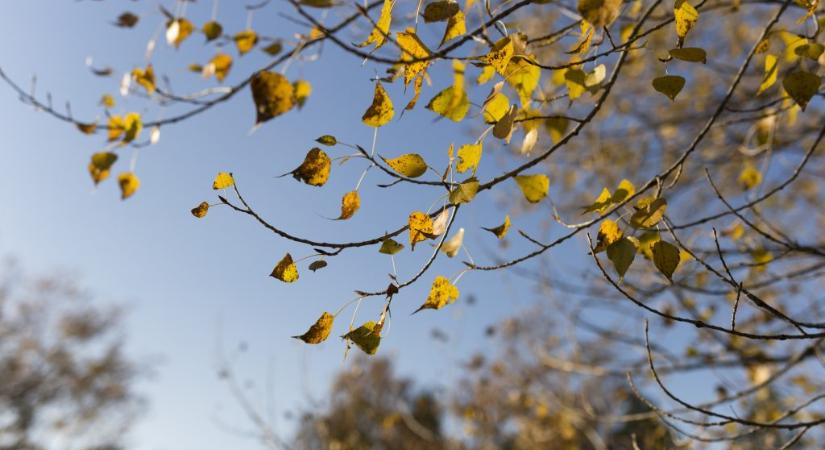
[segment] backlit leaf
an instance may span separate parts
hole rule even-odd
[[[391,121],[394,115],[394,110],[392,102],[386,91],[380,82],[376,82],[374,96],[372,103],[363,115],[362,120],[364,124],[374,127],[380,127]]]
[[[295,100],[297,104],[299,109],[303,107],[306,101],[312,93],[312,86],[308,81],[304,80],[296,80],[293,84]]]
[[[212,188],[215,190],[220,190],[228,188],[234,185],[234,181],[233,177],[231,173],[223,172],[219,172],[216,176],[213,182]]]
[[[331,161],[327,154],[321,149],[316,147],[311,149],[306,155],[302,164],[297,168],[291,172],[294,178],[312,186],[323,186],[328,180],[331,168]]]
[[[414,153],[405,154],[393,159],[386,159],[382,158],[394,171],[408,178],[415,178],[419,177],[425,173],[428,167],[426,162],[421,155]]]
[[[445,277],[441,276],[437,276],[432,284],[431,289],[425,302],[414,312],[418,312],[424,309],[433,309],[438,310],[449,304],[454,303],[457,299],[459,295],[459,290]]]
[[[236,47],[240,55],[243,55],[251,50],[257,44],[258,40],[258,36],[254,30],[245,30],[238,33],[234,35],[233,39],[236,45]]]
[[[213,75],[220,83],[224,80],[228,74],[232,66],[233,60],[230,55],[223,53],[219,53],[210,60],[208,64],[203,67],[201,71],[203,77],[207,78]]]
[[[136,83],[143,87],[147,92],[150,96],[154,93],[156,89],[155,80],[155,75],[153,69],[153,67],[150,63],[145,69],[137,68],[133,69],[131,74]]]
[[[440,251],[444,252],[447,256],[451,258],[455,256],[460,250],[462,246],[463,242],[464,232],[464,228],[459,228],[459,230],[449,239],[443,242],[439,248]]]
[[[92,155],[88,168],[90,174],[95,184],[96,184],[108,178],[111,168],[118,158],[116,154],[112,152],[99,152]]]
[[[488,98],[483,107],[483,114],[485,122],[490,123],[496,123],[508,113],[510,109],[509,101],[505,95],[501,93],[495,93],[490,97]]]
[[[403,32],[397,32],[396,36],[396,40],[401,49],[401,61],[412,61],[422,59],[422,60],[403,64],[404,70],[404,81],[405,87],[415,77],[420,75],[423,76],[423,73],[430,64],[430,52],[425,45],[419,38],[413,28],[409,28]]]
[[[334,316],[328,312],[324,312],[320,317],[303,335],[293,336],[293,338],[299,339],[308,344],[319,344],[327,339],[332,329],[334,321]]]
[[[535,60],[532,57],[524,55],[518,55],[512,57],[508,65],[505,70],[504,77],[508,84],[509,83],[518,94],[521,102],[525,106],[531,103],[533,93],[540,82],[541,68],[534,64]]]
[[[459,10],[456,14],[449,18],[445,31],[439,46],[442,46],[451,40],[466,34],[466,27],[465,14]]]
[[[118,177],[118,184],[120,188],[121,192],[121,199],[125,200],[130,197],[136,192],[140,185],[140,182],[137,176],[132,172],[122,172]]]
[[[499,239],[503,239],[506,235],[510,227],[511,223],[509,215],[506,215],[502,224],[496,227],[488,228],[483,228],[483,229],[492,233]]]
[[[275,72],[263,71],[255,74],[252,79],[250,85],[254,102],[256,107],[256,123],[262,123],[289,111],[294,105],[294,89],[292,84],[282,75]]]
[[[474,175],[477,170],[483,152],[482,143],[480,142],[475,144],[466,144],[460,147],[457,152],[458,161],[456,169],[459,173],[463,173],[471,169]]]
[[[474,199],[479,187],[478,179],[473,178],[461,183],[452,190],[450,192],[449,197],[449,201],[454,204],[470,203]]]
[[[360,207],[360,197],[357,191],[350,191],[343,196],[342,200],[341,209],[341,213],[338,220],[345,220],[350,218],[357,212]]]
[[[748,190],[752,189],[757,186],[762,182],[762,175],[760,171],[752,164],[748,161],[743,168],[738,177],[738,181],[740,185],[744,190]]]
[[[650,198],[646,198],[639,201],[635,208],[636,210],[630,219],[631,225],[636,228],[650,228],[654,226],[662,219],[667,207],[667,201],[663,198],[654,199]]]
[[[680,262],[680,253],[678,248],[667,242],[659,240],[652,247],[653,258],[654,264],[658,270],[670,280],[671,280],[674,272],[677,268]]]
[[[764,72],[763,78],[756,95],[759,95],[776,83],[778,72],[778,58],[772,54],[765,55]]]
[[[604,250],[609,246],[619,240],[623,237],[623,233],[616,222],[610,219],[605,219],[600,225],[598,234],[597,235],[597,244],[594,250],[597,253]]]
[[[519,175],[514,178],[521,189],[527,201],[531,203],[536,203],[542,200],[547,194],[549,190],[549,178],[543,174],[536,174],[532,175]]]
[[[378,21],[376,21],[375,26],[366,40],[357,46],[364,47],[371,44],[375,44],[375,50],[383,46],[389,33],[392,18],[391,13],[394,4],[394,0],[384,0]]]
[[[414,249],[416,243],[429,239],[433,236],[433,224],[431,218],[425,213],[420,211],[416,211],[411,213],[408,220],[409,232],[409,241],[412,249]]]
[[[488,54],[482,57],[481,61],[493,67],[500,75],[506,75],[506,69],[514,53],[514,46],[511,37],[504,37],[495,43]]]
[[[695,25],[699,17],[699,12],[685,0],[676,0],[674,7],[674,14],[676,25],[676,32],[680,43],[684,41],[684,39],[688,33]]]
[[[276,265],[270,275],[270,276],[287,283],[295,282],[299,277],[297,268],[290,254],[288,252]]]
[[[595,28],[600,28],[610,25],[618,16],[622,2],[621,0],[578,0],[577,9],[581,16]]]
[[[168,21],[166,25],[166,39],[168,44],[178,48],[183,41],[189,36],[190,36],[194,28],[193,24],[188,20],[184,18],[179,18]]]

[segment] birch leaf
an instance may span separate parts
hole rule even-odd
[[[542,200],[547,194],[549,190],[549,178],[543,174],[536,174],[532,175],[519,175],[514,178],[521,189],[527,201],[531,203],[536,203]]]
[[[216,176],[213,182],[212,186],[213,190],[220,190],[225,189],[234,185],[234,181],[233,177],[231,173],[223,172],[219,172]]]
[[[394,171],[408,178],[415,178],[419,177],[425,173],[428,167],[426,162],[421,155],[414,153],[405,154],[393,159],[388,159],[382,158]]]
[[[255,74],[252,79],[250,85],[256,109],[256,124],[260,124],[289,111],[294,105],[294,89],[292,84],[282,75],[275,72],[263,71]]]
[[[288,252],[276,265],[270,275],[270,276],[287,283],[295,282],[299,278],[299,274],[292,258]]]
[[[132,196],[136,192],[140,185],[140,182],[137,176],[132,172],[122,172],[118,177],[118,182],[121,192],[121,199],[124,200]]]
[[[318,344],[325,341],[328,337],[332,329],[334,321],[334,316],[328,312],[324,312],[321,317],[302,335],[292,337],[309,344]]]
[[[376,82],[374,96],[372,103],[362,117],[363,123],[369,126],[376,127],[380,127],[388,123],[394,117],[394,110],[392,102],[386,91],[380,82]]]
[[[459,295],[459,290],[445,277],[441,276],[437,276],[432,285],[428,296],[424,303],[412,314],[414,314],[424,309],[433,309],[438,310],[449,304],[454,303],[457,299]]]
[[[510,227],[511,223],[509,215],[506,215],[502,224],[496,227],[488,228],[483,228],[483,229],[492,233],[499,239],[503,239],[506,235]]]
[[[433,224],[431,218],[425,213],[420,211],[416,211],[411,213],[408,220],[409,232],[409,241],[412,249],[414,249],[416,243],[432,238],[433,234]]]
[[[372,321],[368,321],[357,328],[350,331],[341,337],[352,342],[360,349],[368,355],[374,355],[379,347],[381,338],[380,334],[382,326]]]
[[[680,262],[680,253],[678,248],[667,242],[659,240],[652,247],[652,251],[654,264],[658,270],[670,280],[672,280],[672,275],[677,268]]]
[[[331,168],[331,161],[327,154],[321,149],[316,147],[311,149],[306,155],[304,160],[300,166],[291,172],[294,178],[312,186],[323,186],[328,180]]]
[[[357,191],[350,191],[344,195],[342,199],[341,210],[341,214],[337,220],[346,220],[350,218],[357,212],[360,207],[360,197]]]

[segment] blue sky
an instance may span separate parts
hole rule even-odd
[[[308,237],[344,240],[372,237],[403,223],[412,209],[427,209],[441,193],[432,188],[377,189],[374,184],[388,180],[373,170],[361,188],[362,210],[348,222],[333,222],[322,218],[338,216],[341,195],[353,188],[365,164],[359,160],[334,168],[330,183],[321,189],[274,177],[295,168],[318,135],[330,133],[347,142],[369,145],[373,130],[360,123],[360,115],[371,100],[373,85],[369,80],[378,70],[326,47],[319,63],[293,64],[286,75],[309,80],[315,89],[305,109],[275,119],[248,136],[255,115],[250,95],[244,92],[225,104],[184,123],[162,129],[160,144],[141,150],[135,167],[143,185],[134,197],[123,203],[112,179],[95,189],[85,169],[91,154],[105,147],[104,136],[89,137],[18,102],[11,89],[0,89],[0,120],[5,220],[0,223],[1,252],[18,256],[29,272],[68,272],[95,293],[99,301],[125,304],[128,312],[125,334],[131,354],[154,365],[155,376],[140,384],[150,406],[129,439],[139,450],[259,448],[258,444],[222,430],[214,419],[243,428],[249,425],[215,375],[218,343],[232,349],[243,340],[250,349],[235,365],[241,378],[254,381],[253,398],[258,402],[270,373],[278,411],[305,405],[306,395],[321,396],[336,371],[344,365],[342,343],[334,338],[319,346],[307,346],[288,338],[305,330],[324,310],[333,311],[354,297],[353,290],[385,288],[391,262],[374,248],[344,253],[316,274],[302,266],[300,282],[288,286],[267,276],[286,251],[299,258],[311,252],[272,235],[245,216],[215,207],[204,220],[193,219],[188,210],[204,199],[214,201],[211,180],[219,170],[232,171],[249,201],[277,225]],[[8,5],[0,23],[9,38],[0,43],[0,67],[24,85],[36,73],[38,93],[51,92],[56,106],[70,100],[75,116],[90,119],[102,113],[96,105],[103,92],[116,95],[116,113],[139,111],[147,121],[172,113],[148,107],[144,100],[117,96],[120,74],[143,64],[146,42],[161,29],[155,2],[61,2],[34,0]],[[435,274],[453,275],[463,266],[456,260],[440,261],[422,281],[396,298],[392,324],[379,352],[398,356],[399,369],[428,384],[449,383],[459,360],[485,344],[481,337],[484,327],[530,303],[530,287],[516,277],[468,274],[459,285],[463,299],[474,293],[480,301],[472,308],[460,302],[442,311],[408,316],[423,300]],[[416,110],[380,129],[378,152],[391,156],[408,152],[420,152],[434,165],[443,165],[449,143],[464,144],[473,139],[460,127],[434,118],[422,105],[449,79],[437,76]],[[196,34],[176,52],[161,41],[152,60],[158,73],[168,74],[179,94],[210,85],[185,69],[192,62],[204,62],[213,52]],[[456,225],[466,228],[468,249],[481,261],[499,246],[493,236],[477,228],[500,224],[505,212],[488,192],[465,210]],[[252,20],[260,34],[287,36],[294,28],[270,7]],[[247,18],[241,8],[224,1],[218,16],[228,33],[243,29]],[[259,50],[237,60],[227,83],[231,84],[267,61]],[[409,278],[431,249],[422,244],[413,254],[407,252],[397,260],[401,278]],[[120,30],[109,23],[127,8],[143,17],[135,30]],[[94,66],[115,66],[117,74],[109,78],[94,77],[84,63],[87,56],[94,57]],[[382,304],[378,298],[363,303],[357,322],[375,319]],[[204,0],[186,15],[198,25],[209,19],[211,7]],[[428,338],[434,326],[450,332],[451,341],[445,345]],[[351,317],[352,308],[340,316],[334,334],[343,334]],[[391,91],[399,110],[409,97],[394,85]],[[491,148],[490,155],[481,177],[496,169]],[[126,151],[113,172],[125,169],[131,153]],[[514,256],[526,246],[515,242],[506,251]],[[292,423],[279,418],[277,429],[287,433]],[[345,153],[340,147],[330,151],[335,157]]]

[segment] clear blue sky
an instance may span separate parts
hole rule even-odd
[[[284,229],[309,237],[341,241],[372,237],[401,225],[411,210],[428,208],[441,192],[402,186],[389,190],[374,187],[388,179],[373,170],[361,190],[362,208],[352,220],[337,223],[323,218],[338,215],[341,195],[353,188],[365,164],[359,160],[334,168],[330,183],[321,189],[274,177],[297,167],[316,136],[329,133],[344,141],[369,146],[373,132],[359,120],[371,100],[373,84],[368,80],[380,70],[326,47],[319,63],[294,63],[286,74],[292,79],[304,78],[313,83],[313,94],[304,110],[276,118],[248,136],[255,112],[248,92],[185,123],[163,128],[159,145],[141,150],[136,168],[143,185],[134,197],[123,203],[112,179],[95,189],[86,170],[90,154],[104,147],[104,136],[89,137],[18,102],[10,89],[0,87],[0,129],[2,136],[0,187],[5,194],[3,219],[0,223],[0,251],[17,256],[31,272],[70,271],[101,300],[125,304],[129,313],[125,333],[131,355],[153,364],[156,376],[139,385],[150,406],[129,439],[136,449],[260,449],[260,445],[221,429],[216,420],[242,429],[250,426],[215,375],[219,343],[230,349],[245,341],[250,349],[234,367],[241,377],[255,382],[250,395],[258,403],[265,397],[262,389],[271,373],[279,413],[305,404],[308,396],[321,397],[335,372],[343,366],[343,343],[334,338],[319,346],[306,346],[288,337],[304,331],[324,310],[333,311],[353,297],[353,290],[385,288],[391,261],[372,248],[344,253],[323,270],[312,274],[302,264],[300,281],[289,286],[267,276],[286,251],[299,258],[312,251],[281,240],[242,215],[215,207],[203,221],[193,218],[188,211],[202,200],[215,201],[210,182],[219,170],[232,171],[249,201],[265,216]],[[191,63],[204,63],[214,52],[195,34],[177,51],[164,44],[157,2],[65,2],[31,0],[7,5],[0,22],[7,37],[0,44],[0,67],[26,86],[31,75],[38,74],[38,93],[52,92],[56,106],[70,100],[76,116],[90,119],[101,113],[96,104],[102,93],[115,93],[118,113],[137,110],[149,121],[173,112],[147,107],[145,100],[116,95],[121,74],[144,63],[145,43],[156,34],[161,38],[153,62],[157,73],[169,75],[178,94],[211,85],[185,69]],[[397,356],[400,370],[426,384],[450,383],[460,359],[485,346],[484,327],[528,305],[534,297],[530,283],[511,275],[469,274],[461,280],[462,300],[473,294],[480,300],[472,307],[461,301],[442,311],[408,316],[423,300],[435,274],[453,275],[462,268],[460,261],[441,258],[419,284],[402,292],[394,302],[394,318],[379,353]],[[432,165],[443,166],[448,145],[468,143],[472,138],[460,127],[434,118],[422,105],[448,82],[449,70],[441,70],[415,110],[381,129],[377,145],[381,154],[422,153]],[[466,245],[477,259],[485,261],[499,247],[493,236],[478,227],[500,224],[506,209],[496,205],[497,196],[516,194],[508,184],[504,193],[480,195],[461,215],[455,226],[467,228]],[[262,34],[289,37],[295,26],[277,15],[277,5],[254,17],[253,26]],[[217,17],[229,33],[244,29],[246,17],[238,2],[224,1]],[[266,62],[265,54],[257,50],[237,60],[227,81],[229,86]],[[575,259],[586,253],[579,239],[539,264],[576,268]],[[414,273],[431,250],[425,243],[413,255],[406,251],[397,261],[402,280]],[[486,147],[480,177],[486,179],[504,158],[502,148]],[[143,17],[135,30],[123,30],[109,25],[127,7]],[[549,211],[546,205],[518,219],[513,227],[536,230]],[[191,6],[188,16],[198,26],[210,18],[211,2],[204,0]],[[95,78],[83,63],[91,55],[97,67],[111,65],[118,70],[113,78]],[[383,303],[373,298],[362,305],[357,323],[376,318]],[[525,242],[513,238],[503,254],[520,255],[528,248]],[[447,345],[430,340],[430,331],[437,326],[452,336]],[[390,89],[399,112],[410,96],[395,85]],[[333,333],[344,334],[351,310],[342,314]],[[277,431],[288,434],[292,424],[278,415]],[[114,172],[129,164],[127,151]],[[340,147],[330,151],[335,157],[345,153]]]

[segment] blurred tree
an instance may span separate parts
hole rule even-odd
[[[118,331],[120,320],[117,310],[104,308],[89,302],[88,295],[67,278],[55,276],[29,279],[11,264],[6,264],[0,282],[0,450],[112,450],[121,448],[123,437],[140,405],[132,384],[139,372],[135,363],[123,354],[122,337]]]

